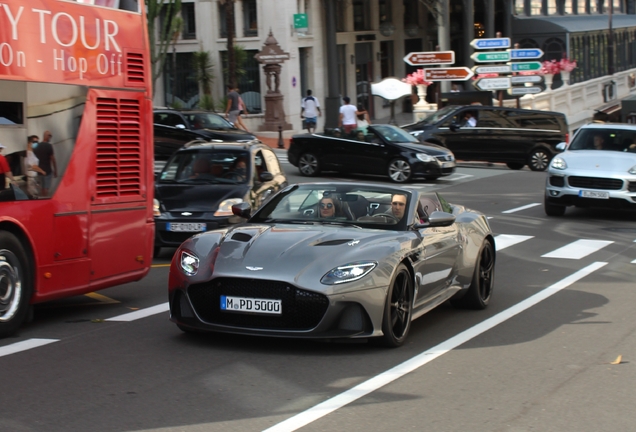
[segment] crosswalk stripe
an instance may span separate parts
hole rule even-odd
[[[495,236],[495,250],[499,251],[514,245],[525,241],[533,238],[533,236],[513,235],[503,234]]]
[[[59,341],[59,339],[47,339],[34,338],[19,342],[6,346],[0,347],[0,357],[16,353],[35,348]]]
[[[530,204],[516,208],[515,208],[501,212],[503,213],[506,214],[512,213],[523,210],[531,208],[537,206],[542,205],[539,203],[534,203]]]
[[[128,313],[107,319],[104,321],[111,321],[128,322],[165,312],[169,311],[169,303],[167,302],[155,306]]]
[[[580,239],[546,254],[542,255],[542,257],[549,258],[572,259],[580,259],[593,253],[615,242],[612,241],[594,240],[584,239]]]

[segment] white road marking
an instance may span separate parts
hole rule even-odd
[[[585,239],[581,239],[546,254],[542,255],[542,257],[549,258],[572,259],[580,259],[593,253],[605,247],[610,244],[614,243],[613,241],[591,240]]]
[[[496,236],[495,237],[495,248],[497,252],[506,248],[533,238],[534,236],[513,235],[501,234]]]
[[[0,348],[0,357],[9,355],[35,348],[59,341],[58,339],[43,339],[33,338],[24,341],[1,347]]]
[[[474,177],[474,175],[466,174],[452,174],[451,176],[445,177],[441,177],[440,180],[453,181],[455,181],[462,180],[467,178]]]
[[[606,262],[595,262],[519,303],[476,325],[464,331],[434,347],[350,389],[290,418],[267,429],[262,432],[281,432],[294,431],[327,415],[381,388],[428,363],[511,318],[555,294],[581,279],[606,265]]]
[[[531,208],[537,206],[542,205],[539,203],[534,203],[516,208],[511,209],[506,211],[504,211],[501,213],[507,214],[516,212]]]
[[[128,322],[143,318],[165,312],[169,310],[169,305],[167,302],[162,304],[121,315],[111,318],[104,320],[109,321]]]

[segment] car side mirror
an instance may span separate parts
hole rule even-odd
[[[564,151],[565,150],[567,146],[566,142],[562,142],[558,144],[557,144],[555,148],[560,151]]]
[[[233,214],[242,218],[248,219],[251,215],[251,206],[250,204],[246,202],[241,202],[243,203],[236,204],[232,206],[232,212]]]
[[[456,123],[451,123],[449,127],[450,130],[454,132],[456,132],[459,128],[460,130],[460,125]]]
[[[185,125],[181,124],[177,124],[176,126],[175,124],[175,128],[180,129],[186,130],[184,129],[186,129]]]
[[[272,173],[265,171],[260,174],[259,178],[261,182],[268,182],[273,180],[274,179],[274,175]]]
[[[441,211],[433,211],[429,216],[427,222],[414,225],[416,229],[419,229],[437,227],[447,227],[453,224],[456,220],[455,216],[449,213]]]

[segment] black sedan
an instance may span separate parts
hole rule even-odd
[[[418,177],[433,180],[453,173],[456,167],[455,158],[452,152],[440,146],[420,143],[417,139],[399,127],[382,124],[369,126],[366,134],[356,134],[343,137],[337,129],[329,134],[309,134],[293,136],[288,152],[288,161],[299,169],[300,173],[305,176],[316,176],[322,171],[332,170],[344,173],[387,175],[393,182],[404,183]]]
[[[155,257],[160,251],[161,247],[178,247],[181,243],[194,234],[245,221],[232,214],[231,206],[244,202],[249,203],[251,207],[258,208],[288,183],[273,150],[260,143],[249,144],[227,143],[216,144],[200,142],[186,145],[172,156],[159,175],[155,185],[154,215],[155,219]]]

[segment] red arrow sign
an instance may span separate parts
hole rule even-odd
[[[428,81],[464,81],[470,79],[474,74],[471,70],[466,67],[453,67],[449,68],[440,68],[424,69],[425,79]]]
[[[455,60],[455,55],[454,51],[435,51],[431,52],[412,52],[404,57],[404,61],[410,65],[414,66],[423,65],[431,65],[454,64]]]

